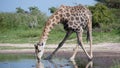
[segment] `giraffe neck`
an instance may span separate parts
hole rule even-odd
[[[60,14],[62,14],[60,10],[63,10],[61,9],[65,7],[63,5],[50,17],[46,23],[46,24],[42,33],[41,38],[40,36],[40,41],[38,42],[43,43],[44,46],[48,38],[49,34],[49,33],[54,26],[55,25],[59,23],[60,23],[61,19],[62,19],[62,15]]]
[[[51,30],[54,26],[55,25],[59,23],[61,21],[57,19],[54,18],[56,17],[51,16],[46,23],[46,24],[43,31],[39,41],[41,44],[42,42],[45,47],[45,45],[47,40],[50,32]]]

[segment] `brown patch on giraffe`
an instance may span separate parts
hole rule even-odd
[[[79,24],[80,24],[80,21],[76,22]]]
[[[73,24],[73,28],[76,28],[75,24],[74,26]]]
[[[81,16],[80,18],[83,23],[84,20]]]
[[[62,17],[62,14],[59,14],[60,17]]]
[[[70,10],[66,9],[66,13],[67,12]]]
[[[66,13],[66,16],[69,17],[71,15],[68,13]]]
[[[76,20],[79,20],[79,17],[76,17]]]
[[[83,10],[82,12],[84,13],[86,11]]]
[[[54,28],[55,24],[55,23],[53,23],[52,25]]]
[[[52,21],[53,21],[54,23],[55,19],[54,17]]]
[[[78,25],[77,22],[73,22],[75,23],[73,24],[77,26]]]
[[[80,8],[76,9],[79,11],[80,11]]]
[[[73,13],[72,9],[71,11],[70,9],[70,13]]]
[[[53,19],[54,18],[53,14],[51,17],[50,15],[50,19]]]
[[[59,20],[59,16],[55,16],[57,20],[58,18]]]
[[[73,14],[71,14],[75,17],[77,15]]]
[[[45,36],[45,33],[43,33],[43,36]],[[45,31],[46,30],[42,31],[45,32]]]
[[[88,22],[88,20],[85,20],[85,22]]]
[[[58,11],[61,13],[63,13],[63,10],[61,9]]]
[[[46,26],[49,26],[50,25],[50,21],[49,20],[46,24]]]
[[[69,22],[70,25],[73,25],[73,22]]]
[[[55,17],[60,14],[57,12],[55,14],[56,16]]]
[[[48,27],[51,29],[54,27],[52,26]]]
[[[80,14],[76,13],[76,17],[77,16]]]
[[[72,22],[74,19],[74,17],[71,17]]]
[[[80,28],[80,26],[77,27]]]

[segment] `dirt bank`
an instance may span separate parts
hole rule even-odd
[[[92,46],[93,50],[93,52],[102,52],[115,53],[120,53],[120,43],[102,43],[100,44],[96,44]],[[17,48],[22,47],[32,47],[33,49],[15,49],[9,50],[11,49],[7,50],[0,50],[0,53],[34,53],[34,48],[34,44],[12,44],[6,43],[8,44],[0,44],[0,46],[3,46],[8,47],[6,46],[13,47],[19,47]],[[58,51],[73,51],[74,47],[75,49],[76,44],[64,44],[64,46]],[[57,47],[57,44],[48,44],[50,45],[46,45],[45,50],[45,51],[49,51],[47,52],[52,51]],[[85,45],[86,50],[89,50],[89,45]],[[81,53],[83,51],[80,47],[79,49]]]

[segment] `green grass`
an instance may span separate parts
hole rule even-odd
[[[110,68],[120,68],[120,64],[116,65],[115,65]]]
[[[109,68],[120,68],[120,59],[115,60],[113,61],[114,65]]]
[[[37,29],[28,29],[26,30],[20,29],[16,30],[10,30],[3,33],[0,33],[0,43],[32,43],[36,41],[37,41],[39,34],[40,36],[41,31],[39,29],[35,30]]]
[[[10,50],[17,49],[15,50],[22,49],[35,49],[32,47],[20,47],[8,46],[0,46],[0,50]]]
[[[39,41],[40,36],[42,32],[42,29],[38,29],[38,28],[36,29],[12,29],[2,32],[0,32],[0,43],[35,43]],[[118,42],[119,44],[120,40],[120,31],[118,30],[112,30],[114,31],[104,32],[95,32],[94,30],[93,35],[93,42],[94,44],[99,43],[110,42],[114,43]],[[59,28],[57,27],[53,29],[50,33],[49,37],[47,41],[48,44],[56,44],[60,42],[64,37],[66,33],[60,26]],[[68,40],[71,40],[76,38],[76,34],[74,32],[69,38]],[[86,44],[86,34],[84,34],[83,36],[83,40]],[[72,40],[74,41],[67,41],[67,43],[76,43],[76,40]]]
[[[120,43],[120,36],[119,31],[114,31],[114,30],[110,32],[93,32],[93,43],[102,43],[106,42],[115,43]]]

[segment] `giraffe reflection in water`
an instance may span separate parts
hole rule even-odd
[[[93,61],[88,61],[88,63],[83,67],[86,68],[93,68]],[[75,60],[72,60],[71,63],[72,63],[74,67],[72,68],[79,68],[80,66],[79,67]]]
[[[45,60],[45,61],[47,64],[45,64],[41,62],[37,62],[36,64],[36,68],[93,68],[93,61],[88,61],[87,64],[83,64],[83,65],[77,63],[75,60],[69,61],[69,63],[65,63],[60,65],[61,64],[54,62],[56,61],[49,60]],[[48,63],[49,63],[50,64],[48,64]]]

